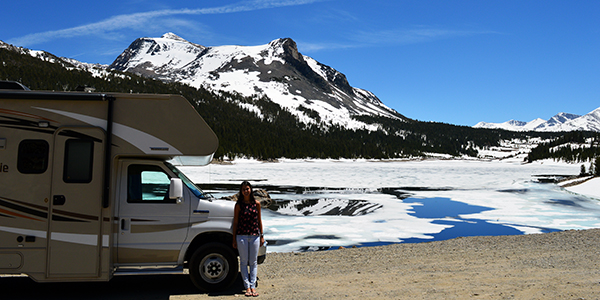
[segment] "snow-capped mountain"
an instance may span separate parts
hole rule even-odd
[[[577,130],[582,130],[595,131],[600,132],[600,107],[587,114],[577,118],[568,121],[561,125],[562,131]]]
[[[386,106],[371,92],[350,86],[345,75],[298,52],[296,44],[292,39],[287,38],[275,40],[266,45],[254,46],[225,46],[207,47],[190,42],[172,33],[168,33],[159,38],[140,38],[135,41],[110,65],[111,69],[135,73],[165,81],[177,81],[196,87],[202,86],[215,91],[224,91],[249,96],[265,96],[297,116],[304,123],[311,123],[338,124],[348,128],[365,128],[376,130],[376,125],[367,125],[352,118],[358,115],[378,115],[396,119],[407,120],[403,115]],[[315,111],[320,116],[314,119]]]
[[[545,120],[539,118],[529,122],[525,122],[516,120],[510,120],[506,122],[500,123],[496,123],[480,122],[473,126],[475,128],[501,129],[515,131],[530,131],[537,127],[546,122]]]
[[[55,55],[45,51],[26,49],[28,48],[19,47],[6,43],[0,40],[0,48],[6,49],[12,51],[22,54],[31,56],[47,62],[59,64],[65,68],[71,70],[75,69],[85,71],[90,73],[94,76],[99,77],[109,74],[108,65],[104,65],[96,63],[85,63],[74,59],[63,57],[59,57]]]
[[[567,113],[560,113],[547,120],[548,121],[538,118],[529,122],[525,122],[512,120],[502,123],[494,123],[480,122],[473,126],[475,128],[486,128],[503,129],[513,131],[543,131],[547,132],[551,131],[555,132],[568,131],[595,131],[600,132],[600,108],[599,108],[583,116]]]
[[[582,116],[579,115],[561,112],[548,120],[537,126],[533,128],[533,130],[542,131],[571,131],[569,130],[555,130],[570,121],[578,118]]]
[[[65,62],[56,56],[52,54],[45,51],[34,50],[26,49],[28,48],[19,47],[6,43],[0,40],[0,48],[5,49],[16,52],[21,54],[28,55],[35,57],[43,61],[60,64],[65,66]]]

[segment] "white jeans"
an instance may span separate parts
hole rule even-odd
[[[258,252],[260,244],[260,236],[252,235],[237,235],[236,238],[237,244],[237,248],[239,253],[241,274],[243,279],[245,288],[256,288],[257,268],[257,260]]]

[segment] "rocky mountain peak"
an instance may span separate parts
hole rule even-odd
[[[407,119],[394,110],[387,107],[372,93],[351,87],[344,75],[336,70],[300,53],[296,42],[290,38],[276,39],[265,45],[253,46],[224,46],[206,47],[191,43],[173,33],[166,33],[160,38],[140,38],[133,42],[113,63],[110,67],[117,70],[131,72],[165,81],[176,81],[199,87],[236,93],[245,96],[264,95],[284,108],[297,115],[302,122],[313,123],[339,124],[351,128],[363,128],[368,125],[352,119],[356,115],[381,115],[402,120]]]
[[[524,126],[528,123],[526,122],[520,121],[512,119],[507,122],[507,124],[514,126]]]
[[[167,32],[169,33],[166,33],[162,36],[160,37],[162,38],[175,40],[177,41],[188,42],[188,41],[175,34],[171,32]]]
[[[269,43],[269,46],[274,49],[282,49],[283,51],[283,57],[289,56],[293,59],[303,61],[303,57],[302,56],[298,51],[296,42],[290,38],[281,38],[283,39],[278,39],[273,41]]]

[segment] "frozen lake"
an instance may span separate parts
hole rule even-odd
[[[454,238],[459,236],[484,235],[526,234],[561,230],[594,228],[600,226],[600,201],[569,192],[553,184],[543,184],[532,181],[534,175],[577,175],[580,171],[580,165],[559,164],[550,162],[523,165],[519,162],[439,160],[412,161],[322,160],[285,160],[275,163],[264,163],[248,160],[238,160],[232,165],[211,165],[203,167],[178,167],[205,190],[218,198],[236,193],[242,180],[249,180],[257,188],[265,189],[276,203],[268,209],[263,209],[263,221],[270,252],[288,252],[354,246],[365,246],[407,242],[420,242]]]

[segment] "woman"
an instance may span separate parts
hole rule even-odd
[[[234,211],[233,228],[233,247],[238,249],[240,260],[240,266],[247,297],[257,297],[256,287],[257,269],[257,259],[259,247],[264,243],[263,229],[261,217],[261,206],[259,201],[254,198],[251,184],[245,180],[241,185]]]

